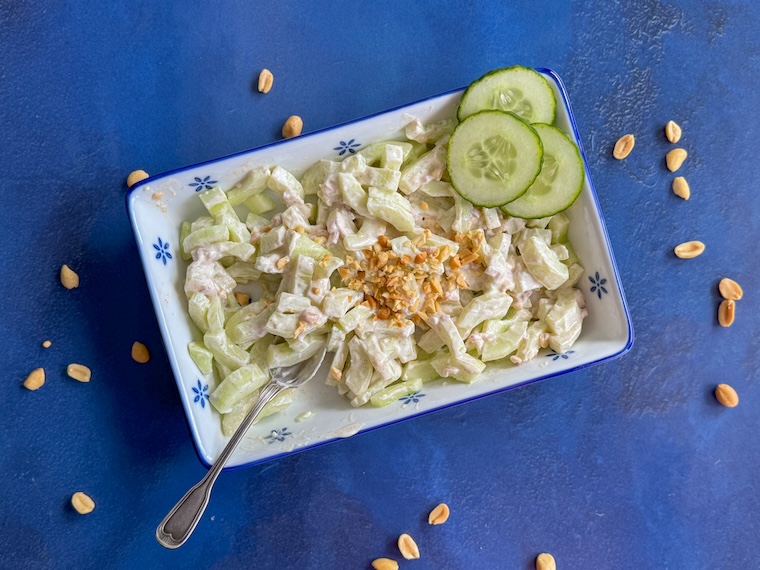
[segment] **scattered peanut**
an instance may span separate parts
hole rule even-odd
[[[74,509],[80,514],[88,514],[93,511],[95,507],[95,503],[89,496],[82,492],[77,492],[72,495],[71,499],[71,503]]]
[[[67,370],[67,375],[73,379],[82,382],[89,382],[91,378],[91,370],[87,367],[81,364],[73,363],[68,365]]]
[[[439,525],[444,523],[448,520],[450,513],[450,509],[445,503],[441,503],[434,508],[430,513],[428,519],[429,524],[434,525]]]
[[[686,159],[688,155],[687,151],[682,148],[677,148],[670,151],[666,154],[666,164],[668,169],[672,172],[674,172],[678,170]]]
[[[398,570],[399,566],[397,562],[394,560],[386,558],[378,558],[371,563],[372,567],[376,570]]]
[[[271,71],[265,68],[260,73],[258,80],[258,91],[262,93],[268,93],[271,89],[273,85],[273,75]]]
[[[128,175],[127,180],[127,186],[131,187],[139,182],[148,178],[149,174],[143,170],[135,170]]]
[[[686,242],[680,244],[673,249],[676,256],[682,259],[689,259],[694,258],[702,254],[705,249],[705,245],[699,241],[694,240]]]
[[[27,377],[23,383],[23,386],[29,390],[33,391],[39,389],[45,382],[45,373],[43,368],[37,368],[32,371]]]
[[[743,290],[739,284],[730,278],[723,278],[719,283],[719,290],[724,299],[729,300],[740,300],[743,296]]]
[[[681,176],[674,178],[672,185],[672,189],[674,194],[687,201],[690,197],[690,188],[685,178]]]
[[[728,299],[721,302],[719,306],[718,313],[718,318],[719,324],[723,327],[729,327],[733,324],[735,316],[735,301]]]
[[[50,340],[45,340],[44,342],[43,340],[42,346],[45,348],[49,348],[52,344]]]
[[[626,134],[619,139],[616,143],[613,150],[613,154],[614,158],[621,160],[626,158],[630,154],[633,149],[635,145],[635,138],[633,134]]]
[[[297,115],[293,115],[287,119],[282,128],[282,134],[284,138],[290,138],[295,137],[301,134],[303,126],[303,122],[301,118]]]
[[[398,543],[398,547],[403,557],[408,560],[420,558],[420,554],[419,549],[416,543],[409,534],[404,533],[399,536]]]
[[[249,304],[250,300],[250,295],[249,295],[245,293],[235,292],[234,295],[235,298],[240,305],[245,305]]]
[[[673,143],[677,143],[680,139],[682,134],[682,130],[680,126],[676,123],[670,119],[665,127],[665,135],[669,142]]]
[[[65,264],[61,267],[60,274],[60,280],[62,284],[65,288],[70,290],[79,286],[80,280],[78,274],[66,265]]]
[[[142,364],[147,363],[150,359],[150,354],[147,346],[140,342],[136,341],[132,344],[131,354],[132,358],[137,362]]]
[[[547,553],[540,553],[536,559],[535,565],[537,570],[556,570],[556,563],[554,558],[551,554]]]
[[[421,200],[420,205],[421,210],[426,211],[429,209],[429,205],[426,201],[422,201]]]
[[[729,384],[719,384],[716,388],[714,393],[716,398],[723,406],[731,408],[736,407],[740,401],[737,392]]]

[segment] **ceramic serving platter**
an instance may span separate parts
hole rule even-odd
[[[518,367],[505,363],[489,366],[482,379],[470,385],[443,380],[425,384],[421,391],[380,409],[367,406],[355,410],[334,388],[325,385],[326,370],[299,390],[290,408],[263,420],[251,428],[228,464],[228,468],[246,466],[310,448],[509,389],[610,360],[627,352],[633,344],[633,328],[603,219],[565,89],[559,77],[550,70],[541,69],[558,98],[555,124],[579,144],[586,169],[586,179],[581,195],[567,213],[571,221],[569,238],[586,272],[579,285],[585,297],[588,311],[581,336],[570,352],[560,355],[544,349],[535,359]],[[193,220],[205,213],[196,192],[218,185],[225,189],[235,185],[250,168],[261,165],[279,165],[299,176],[308,166],[321,159],[339,160],[374,142],[403,138],[403,128],[411,115],[427,123],[454,116],[463,91],[459,89],[351,122],[149,178],[131,188],[127,198],[128,210],[158,321],[198,456],[205,465],[210,465],[228,440],[222,433],[220,417],[207,400],[215,382],[211,376],[203,376],[187,353],[187,344],[202,337],[186,313],[187,305],[183,287],[187,263],[180,258],[178,239],[181,221]]]

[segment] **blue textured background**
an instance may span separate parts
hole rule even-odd
[[[760,336],[756,250],[760,239],[757,144],[760,117],[758,3],[748,2],[467,2],[281,2],[128,0],[102,3],[0,0],[0,220],[4,369],[0,394],[0,568],[367,568],[374,556],[396,556],[395,539],[404,530],[417,538],[423,557],[401,568],[528,570],[539,551],[553,552],[560,568],[759,568],[756,545],[760,533],[758,375]],[[286,116],[300,114],[307,132],[464,85],[488,69],[516,63],[554,68],[567,84],[631,309],[638,340],[630,353],[618,361],[543,382],[222,477],[197,532],[180,551],[165,551],[154,540],[155,524],[204,471],[194,455],[124,209],[125,175],[137,167],[156,173],[273,141]],[[692,199],[685,203],[671,194],[662,128],[669,118],[681,123],[689,156],[681,172],[691,183]],[[746,289],[732,329],[716,325],[717,281],[729,274]],[[716,405],[711,389],[723,380],[737,387],[742,403],[732,411]],[[706,242],[706,254],[690,262],[673,258],[671,247],[690,238]],[[611,158],[612,144],[626,131],[637,134],[636,149],[624,163]],[[76,489],[89,493],[98,505],[91,515],[80,517],[67,504]],[[91,365],[94,379],[87,386],[67,379],[64,367],[74,360]],[[428,527],[425,514],[441,500],[452,506],[451,520],[441,527]],[[35,394],[20,388],[24,377],[38,365],[47,369],[47,384]],[[83,278],[80,289],[65,292],[56,275],[65,262]],[[274,71],[275,88],[264,97],[252,88],[262,66]],[[151,348],[153,359],[142,367],[130,359],[130,345],[139,338]]]

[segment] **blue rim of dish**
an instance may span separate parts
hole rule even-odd
[[[547,374],[481,394],[429,409],[375,426],[362,429],[351,437],[364,434],[402,422],[534,383],[577,371],[621,357],[632,348],[634,341],[634,330],[628,306],[601,208],[591,176],[585,152],[564,83],[556,72],[548,68],[535,68],[538,72],[551,77],[555,82],[561,95],[584,165],[587,180],[606,246],[627,325],[628,337],[625,346],[614,354],[567,369]],[[126,207],[131,226],[138,243],[142,242],[131,207],[132,196],[135,191],[156,179],[198,168],[198,167],[288,143],[293,139],[283,139],[220,157],[171,170],[148,178],[129,188],[126,194]],[[331,131],[447,95],[462,91],[467,87],[461,87],[441,93],[301,135],[300,139]],[[269,456],[236,466],[225,467],[224,472],[250,467],[336,442],[347,438],[335,437],[283,453]],[[198,430],[185,398],[181,398],[185,419],[199,461],[208,469],[211,465],[202,454]],[[169,335],[164,319],[157,319],[167,351],[171,356],[169,360],[178,388],[180,376],[172,344],[167,342]],[[148,286],[155,311],[159,305],[156,288]],[[148,277],[141,248],[140,257],[146,281]]]

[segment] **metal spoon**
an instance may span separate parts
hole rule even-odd
[[[185,543],[196,527],[208,504],[214,483],[237,446],[265,405],[285,389],[299,387],[315,376],[323,361],[326,353],[325,348],[304,362],[288,367],[273,369],[271,380],[261,390],[258,401],[246,416],[227,444],[201,481],[189,490],[160,523],[156,531],[156,539],[163,546],[170,549],[176,549]]]

